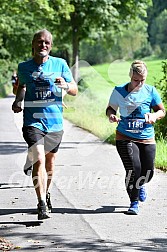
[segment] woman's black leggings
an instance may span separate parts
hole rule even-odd
[[[127,191],[130,198],[131,202],[136,201],[138,200],[139,192],[140,187],[145,183],[149,182],[153,176],[154,170],[154,163],[155,159],[156,145],[154,144],[146,144],[135,142],[134,142],[127,140],[117,140],[116,143],[117,150],[120,156],[124,166],[126,173],[125,182]]]

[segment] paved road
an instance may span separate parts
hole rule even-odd
[[[34,189],[30,178],[24,175],[22,168],[25,161],[27,148],[21,134],[22,115],[13,113],[10,108],[14,98],[12,95],[8,97],[0,100],[0,164],[1,168],[0,185],[0,238],[4,238],[12,243],[17,248],[13,251],[44,251],[69,252],[81,251],[106,252],[113,251],[118,252],[157,251],[161,252],[167,251],[167,174],[160,171],[156,170],[155,175],[151,182],[147,185],[148,199],[145,203],[141,203],[140,212],[139,216],[131,216],[123,213],[129,208],[129,201],[124,186],[124,177],[125,173],[122,164],[114,146],[102,143],[97,137],[75,126],[67,121],[64,124],[65,132],[62,143],[59,150],[56,163],[54,180],[51,192],[53,205],[54,209],[50,219],[45,220],[40,223],[37,220],[36,207],[37,203]]]

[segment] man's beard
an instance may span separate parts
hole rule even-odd
[[[39,56],[43,58],[47,56],[48,54],[48,52],[46,51],[42,51],[38,53]]]

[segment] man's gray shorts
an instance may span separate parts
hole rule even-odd
[[[62,138],[64,131],[52,132],[46,133],[48,132],[44,132],[39,129],[32,126],[23,126],[22,130],[24,139],[28,145],[29,148],[35,144],[36,145],[44,145],[44,148],[46,152],[50,152],[55,153],[58,151]]]

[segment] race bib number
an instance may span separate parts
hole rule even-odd
[[[132,132],[134,133],[138,133],[143,131],[145,127],[145,119],[126,119],[125,122],[126,127],[126,131]]]
[[[36,86],[35,90],[36,100],[41,100],[50,98],[51,96],[50,84],[49,81],[39,80],[37,82],[36,80],[35,86]]]

